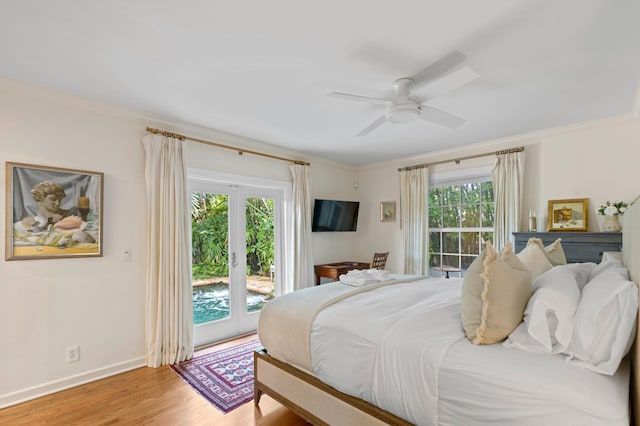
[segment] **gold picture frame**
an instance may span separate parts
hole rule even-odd
[[[584,198],[580,199],[548,200],[548,232],[586,232],[588,229],[588,199]]]
[[[392,222],[396,221],[396,201],[384,201],[380,203],[380,222]]]
[[[78,257],[102,257],[103,179],[103,173],[54,167],[6,162],[6,211],[5,260],[48,259]]]

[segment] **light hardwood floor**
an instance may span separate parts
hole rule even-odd
[[[257,408],[251,401],[225,415],[198,394],[167,366],[156,368],[141,368],[0,410],[0,425],[127,425],[131,424],[240,426],[244,425],[279,426],[309,425],[303,419],[264,394]],[[232,346],[254,338],[253,335],[214,346],[197,352],[198,355]]]

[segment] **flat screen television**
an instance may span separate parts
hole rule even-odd
[[[356,231],[359,207],[359,202],[355,201],[343,201],[335,200],[315,199],[313,216],[312,229],[313,232],[341,232]]]

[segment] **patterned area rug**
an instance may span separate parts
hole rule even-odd
[[[243,344],[207,354],[198,356],[179,364],[170,366],[185,382],[222,412],[226,413],[249,401],[253,398],[254,369],[253,360],[253,352],[262,347],[261,343],[256,339]]]

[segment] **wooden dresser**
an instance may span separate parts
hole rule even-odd
[[[561,243],[567,259],[568,263],[581,262],[590,262],[599,263],[602,258],[602,254],[609,251],[616,252],[622,249],[622,232],[513,232],[515,240],[514,249],[516,253],[520,252],[526,245],[529,238],[533,237],[540,238],[546,247],[558,238],[562,239]]]

